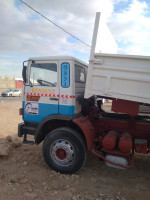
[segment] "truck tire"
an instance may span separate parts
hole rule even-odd
[[[86,159],[86,145],[85,141],[80,134],[76,131],[70,128],[66,127],[62,127],[54,130],[48,134],[44,141],[43,146],[43,156],[46,162],[50,168],[61,173],[66,174],[72,174],[76,172],[81,169],[81,168],[84,164]]]

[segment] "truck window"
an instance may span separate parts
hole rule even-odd
[[[57,64],[53,63],[45,63],[37,64],[35,63],[31,65],[30,82],[31,84],[37,86],[35,85],[39,86],[39,85],[43,86],[56,87],[57,83]]]
[[[85,82],[85,69],[84,68],[77,65],[75,65],[75,82]]]

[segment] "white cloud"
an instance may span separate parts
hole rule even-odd
[[[20,77],[20,73],[22,69],[22,65],[19,65],[16,60],[13,60],[15,59],[5,56],[7,57],[0,57],[0,69],[3,73],[0,74],[0,76],[9,76],[16,77]]]
[[[108,23],[115,38],[122,46],[120,46],[120,52],[125,53],[133,53],[131,54],[140,53],[147,54],[150,42],[149,36],[150,28],[150,19],[144,15],[147,8],[147,3],[136,0],[132,0],[130,5],[121,13],[114,13],[114,6],[121,2],[127,3],[128,0],[77,0],[78,1],[70,0],[41,0],[23,0],[34,8],[59,25],[85,42],[91,45],[91,42],[94,24],[95,15],[96,11],[102,11],[105,19]],[[22,61],[28,59],[28,56],[34,56],[67,55],[76,56],[74,52],[77,52],[77,57],[82,59],[82,55],[87,55],[87,61],[90,49],[80,42],[76,42],[68,35],[49,22],[35,14],[34,12],[24,5],[20,3],[17,8],[15,4],[15,0],[3,1],[5,0],[0,0],[0,54],[12,55],[6,61],[0,62],[0,69],[10,66],[10,72],[13,68],[19,70],[21,76],[21,71],[19,66],[22,66]],[[17,61],[16,56],[20,57]],[[10,62],[8,66],[8,61]]]
[[[126,9],[121,13],[114,13],[111,20],[110,19],[109,24],[114,35],[116,40],[120,43],[122,44],[122,48],[120,48],[120,53],[135,54],[148,55],[150,51],[147,51],[148,47],[150,50],[150,39],[149,35],[150,31],[150,17],[146,17],[145,15],[145,11],[148,7],[148,6],[145,2],[141,2],[137,0],[133,0],[133,1],[127,9]]]
[[[45,38],[49,40],[54,40],[60,44],[63,43],[68,36],[62,31],[56,27],[52,24],[39,17],[37,20],[31,20],[33,15],[35,15],[35,13],[24,5],[19,7],[19,11],[14,5],[14,1],[12,0],[8,1],[4,1],[0,0],[0,19],[2,19],[0,25],[1,30],[0,37],[3,42],[1,49],[3,51],[10,51],[14,50],[20,50],[24,51],[25,49],[21,46],[26,42],[22,40],[34,41],[39,38]],[[32,7],[43,13],[47,17],[73,34],[82,39],[86,42],[90,43],[92,35],[94,20],[96,11],[108,10],[105,12],[105,16],[109,16],[113,9],[112,5],[111,0],[106,0],[105,3],[101,0],[82,0],[78,1],[70,0],[69,3],[65,0],[58,0],[52,1],[42,0],[44,1],[38,0],[35,1],[31,0],[26,0]]]
[[[35,14],[35,12],[31,10],[27,7],[18,1],[18,8],[15,4],[15,0],[11,0],[7,1],[0,0],[0,45],[0,54],[14,55],[14,53],[18,53],[17,55],[18,57],[20,53],[25,55],[25,60],[27,55],[41,56],[56,55],[68,55],[75,56],[73,52],[78,52],[78,58],[80,54],[89,54],[90,49],[81,43],[76,41],[78,43],[73,43],[68,41],[69,35],[68,35],[49,22]],[[44,0],[43,1],[39,0],[34,1],[32,0],[25,0],[25,2],[29,3],[31,6],[62,27],[85,42],[91,44],[92,35],[95,15],[96,11],[108,10],[105,13],[106,18],[110,15],[113,10],[113,8],[111,0],[106,0],[105,2],[102,0],[82,0],[78,1],[70,0],[68,4],[68,0],[48,0],[50,1]],[[16,68],[16,65],[21,65],[20,61],[15,65],[13,61],[9,57],[10,63],[11,61],[10,68]],[[2,62],[0,64],[0,68],[4,67],[8,70],[8,63]]]
[[[106,13],[110,14],[111,11],[112,13],[113,8],[112,4],[112,0],[104,0],[106,1],[100,0],[92,0],[94,1],[88,0],[76,0],[78,1],[70,0],[54,0],[56,1],[51,0],[47,1],[48,0],[42,0],[44,1],[39,0],[33,1],[35,0],[26,0],[26,2],[33,6],[35,9],[39,9],[40,7],[40,10],[48,14],[50,15],[48,16],[54,16],[58,15],[58,18],[61,14],[63,16],[69,14],[73,15],[77,17],[81,17],[85,18],[85,16],[90,18],[94,14],[95,16],[95,12],[105,10]],[[53,15],[50,14],[54,13],[53,14]]]

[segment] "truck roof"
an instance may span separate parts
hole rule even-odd
[[[74,57],[68,56],[50,56],[46,57],[35,57],[29,58],[29,60],[42,61],[58,60],[73,60],[81,63],[87,66],[88,68],[88,64],[85,62],[81,61],[81,60]]]

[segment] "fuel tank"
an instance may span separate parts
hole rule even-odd
[[[128,162],[126,158],[114,155],[109,155],[109,154],[104,157],[111,162],[112,162],[116,164],[125,165],[123,166],[128,166]],[[107,166],[119,169],[126,169],[120,166],[117,166],[109,163],[105,161],[105,163]]]

